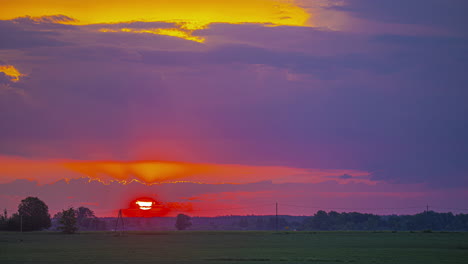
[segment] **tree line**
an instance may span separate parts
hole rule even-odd
[[[314,216],[304,220],[299,230],[383,230],[404,231],[423,230],[446,231],[468,231],[468,214],[439,213],[432,211],[427,211],[413,215],[397,215],[383,216],[371,214],[353,212],[349,213],[345,213],[318,211]]]
[[[384,216],[372,214],[353,212],[345,212],[341,213],[333,211],[327,212],[321,210],[309,217],[281,216],[277,218],[273,216],[227,216],[221,218],[229,221],[221,223],[214,221],[220,217],[208,218],[202,221],[198,220],[193,229],[198,229],[199,224],[215,230],[231,229],[244,230],[289,230],[306,231],[319,230],[323,231],[336,230],[366,230],[370,231],[381,230],[404,231],[428,230],[441,231],[468,231],[468,214],[439,213],[432,211],[427,211],[413,215],[390,215]],[[46,204],[37,197],[27,197],[20,202],[17,212],[9,216],[6,210],[0,216],[0,230],[15,231],[59,230],[65,233],[74,233],[78,230],[109,230],[104,219],[96,217],[93,211],[86,207],[70,208],[57,213],[51,218]],[[184,230],[189,228],[193,225],[191,217],[180,213],[176,218],[175,227],[179,230]]]
[[[48,211],[48,206],[42,201],[36,197],[28,197],[22,200],[18,207],[18,211],[9,217],[5,208],[4,213],[0,218],[0,230],[17,231],[34,231],[38,230],[47,229],[51,227],[51,220],[50,215]]]
[[[85,207],[80,207],[76,209],[70,208],[57,213],[51,218],[49,213],[48,206],[43,201],[36,197],[28,197],[23,199],[18,206],[18,211],[9,216],[6,208],[0,218],[0,230],[9,231],[36,231],[50,229],[53,225],[65,233],[73,233],[79,230],[106,230],[105,222],[96,217],[93,211]]]
[[[202,222],[198,220],[196,224],[201,224],[205,222],[204,227],[220,230],[226,229],[233,230],[259,230],[324,231],[342,230],[357,231],[424,231],[468,231],[468,214],[439,213],[432,211],[427,211],[412,215],[382,215],[354,212],[344,212],[340,213],[335,211],[326,212],[321,210],[309,217],[281,216],[265,216],[253,215],[240,217],[235,215],[227,218],[239,220],[225,221],[223,223],[215,222],[216,218],[207,219]]]
[[[23,199],[18,206],[18,211],[9,217],[6,208],[0,218],[0,231],[36,231],[49,229],[53,226],[64,233],[72,234],[79,230],[107,230],[106,222],[98,218],[91,209],[84,207],[80,207],[76,209],[72,208],[65,209],[57,213],[51,218],[49,212],[48,207],[43,201],[36,197],[28,197]],[[175,227],[179,230],[184,230],[192,225],[191,217],[184,214],[179,214],[176,219]]]

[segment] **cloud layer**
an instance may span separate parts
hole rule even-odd
[[[33,160],[3,156],[0,160],[1,167],[0,172],[0,181],[7,182],[17,178],[24,178],[42,183],[52,183],[64,178],[68,179],[85,177],[105,183],[116,181],[125,184],[135,181],[147,184],[174,183],[179,182],[192,182],[204,184],[243,184],[261,181],[272,181],[276,183],[316,183],[328,181],[334,181],[344,184],[352,182],[370,184],[376,184],[371,181],[369,173],[360,171],[346,170],[320,170],[292,168],[277,166],[254,166],[238,165],[204,164],[181,162],[157,161],[135,161],[131,162],[111,161]]]
[[[238,191],[247,197],[257,194],[259,202],[268,190],[224,190],[221,183],[246,184],[269,180],[276,184],[321,184],[330,180],[349,189],[338,195],[343,203],[354,194],[356,204],[363,195],[352,192],[356,182],[385,184],[418,185],[451,198],[444,199],[446,207],[457,199],[449,195],[454,189],[468,185],[467,90],[468,40],[464,29],[466,1],[393,1],[390,7],[386,1],[362,0],[280,1],[266,0],[221,2],[217,1],[141,1],[129,7],[123,1],[79,2],[89,8],[82,12],[74,8],[71,1],[22,1],[3,1],[0,25],[0,130],[1,180],[6,184],[16,179],[28,179],[51,183],[64,178],[76,179],[84,176],[102,180],[139,181],[150,183],[185,181],[205,183],[220,187],[219,194],[199,194],[188,197],[200,201],[225,198]],[[375,195],[375,200],[399,203],[401,197],[420,202],[418,189],[401,195]],[[371,197],[376,190],[369,189],[365,192]],[[292,195],[299,186],[286,190]]]

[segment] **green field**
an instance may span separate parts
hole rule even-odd
[[[299,232],[280,233],[268,232],[131,232],[118,236],[109,232],[95,232],[66,235],[60,233],[36,232],[34,233],[0,233],[0,263],[133,263],[141,262],[150,263],[287,263],[421,263],[468,263],[468,233],[447,233],[441,232],[427,233],[417,232],[413,233],[405,232]]]

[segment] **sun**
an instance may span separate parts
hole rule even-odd
[[[136,200],[135,203],[139,208],[141,210],[147,211],[152,209],[156,202],[150,198],[141,198]]]
[[[122,213],[127,217],[159,217],[167,215],[171,210],[166,204],[149,197],[143,197],[132,200],[127,209],[122,209]]]

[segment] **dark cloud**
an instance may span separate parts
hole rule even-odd
[[[358,17],[384,22],[402,24],[414,24],[425,25],[435,27],[439,27],[465,34],[466,33],[465,26],[468,22],[466,14],[466,10],[468,10],[468,2],[464,0],[413,0],[409,1],[403,0],[394,0],[390,1],[384,0],[346,0],[344,5],[336,5],[331,8],[352,13]]]
[[[300,52],[274,51],[264,48],[256,47],[248,45],[225,45],[206,52],[178,51],[141,51],[142,58],[142,62],[150,64],[177,66],[194,66],[198,64],[216,64],[223,65],[236,63],[256,65],[265,65],[287,69],[297,73],[311,74],[317,78],[327,80],[336,80],[341,78],[345,75],[347,70],[362,70],[378,74],[392,74],[419,63],[405,53],[400,51],[386,54],[376,53],[351,53],[325,56],[315,55]]]
[[[342,179],[349,179],[353,178],[353,176],[346,174],[343,175],[339,177]]]
[[[110,60],[119,61],[127,59],[132,56],[132,52],[126,49],[110,46],[105,46],[95,45],[86,47],[73,45],[74,46],[58,47],[49,47],[38,49],[34,49],[26,51],[26,55],[46,57],[50,60],[54,60],[61,63],[66,60],[76,60],[81,62],[86,61],[108,61]]]
[[[377,35],[372,38],[376,41],[386,44],[393,44],[405,46],[420,46],[443,47],[443,46],[450,47],[466,47],[468,44],[468,38],[455,37],[433,36],[419,36],[397,35]]]
[[[297,27],[289,26],[267,27],[256,24],[243,24],[239,25],[216,23],[203,30],[198,30],[193,34],[208,38],[208,43],[225,44],[242,44],[266,48],[270,50],[275,50],[303,52],[308,54],[321,55],[327,55],[353,51],[355,52],[362,51],[369,51],[372,47],[366,44],[367,40],[366,36],[357,35],[341,31],[336,31],[313,27]]]
[[[46,31],[40,31],[36,30],[26,29],[19,24],[17,24],[12,21],[0,21],[0,35],[2,40],[0,43],[0,49],[20,49],[40,47],[47,46],[52,46],[54,47],[67,45],[68,43],[56,39],[60,34],[56,32]]]
[[[61,24],[64,23],[76,22],[77,21],[73,18],[63,15],[50,15],[52,16],[33,17],[29,16],[19,17],[12,20],[15,24],[27,25],[31,26],[36,25],[40,25],[40,23],[43,27],[45,26],[50,29],[71,29],[75,28],[74,26]]]
[[[12,83],[11,78],[12,77],[10,77],[5,74],[6,73],[0,72],[0,85],[5,84],[10,84]],[[1,67],[1,63],[0,65]]]

